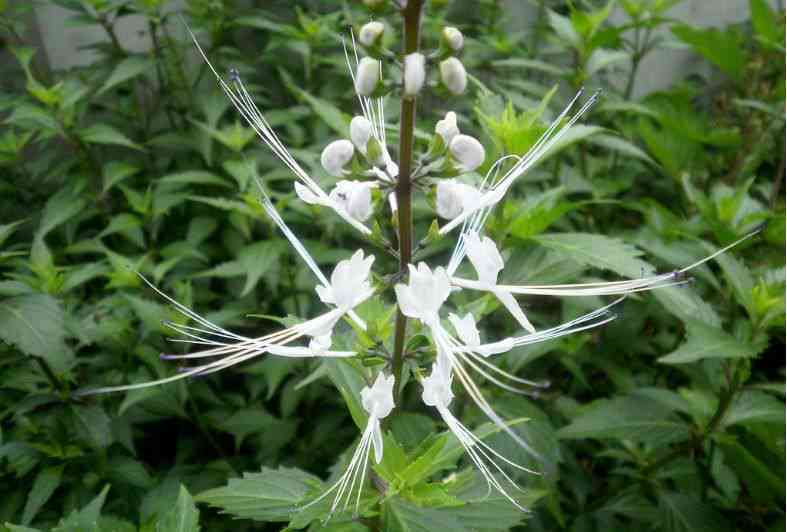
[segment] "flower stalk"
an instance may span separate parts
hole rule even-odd
[[[400,116],[399,173],[395,189],[397,202],[399,247],[399,257],[400,273],[406,272],[411,261],[412,247],[412,170],[414,135],[417,99],[415,95],[402,94]],[[404,48],[403,52],[405,56],[419,51],[421,23],[423,0],[410,0],[402,11],[404,26]],[[396,317],[392,371],[395,378],[394,395],[397,400],[400,386],[403,366],[407,318],[399,309]]]

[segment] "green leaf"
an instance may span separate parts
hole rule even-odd
[[[629,396],[596,400],[585,408],[581,414],[568,425],[558,430],[557,436],[562,439],[574,439],[589,438],[604,439],[611,438],[647,442],[653,445],[665,445],[673,442],[686,440],[689,435],[688,426],[683,423],[673,414],[672,410],[663,404],[641,396]]]
[[[293,512],[299,504],[303,502],[307,494],[323,484],[317,477],[297,469],[280,467],[279,469],[262,468],[261,473],[244,473],[243,478],[230,479],[225,487],[212,489],[202,493],[195,498],[199,502],[204,502],[236,517],[261,521],[288,522],[293,516]]]
[[[348,134],[351,117],[342,111],[331,102],[314,96],[305,91],[296,85],[288,74],[281,69],[280,72],[288,88],[299,97],[305,100],[316,114],[332,129],[339,135],[344,136]]]
[[[221,264],[209,270],[198,273],[195,277],[233,277],[245,275],[246,280],[240,296],[245,296],[253,290],[261,277],[265,273],[277,263],[284,251],[284,243],[280,241],[259,241],[244,248],[239,252],[236,260]]]
[[[156,532],[197,532],[200,530],[199,521],[199,513],[189,492],[181,484],[178,498],[174,506],[156,525]]]
[[[770,8],[766,0],[750,0],[750,7],[752,23],[757,36],[769,45],[783,46],[784,42],[783,33],[784,28],[783,21],[783,15],[779,15]]]
[[[103,181],[103,187],[102,192],[106,193],[109,190],[114,186],[131,176],[139,172],[141,168],[121,161],[111,161],[104,165],[102,169]]]
[[[231,189],[231,185],[224,179],[213,173],[202,170],[191,170],[167,175],[158,179],[158,184],[187,184],[192,185],[196,184],[215,185]]]
[[[732,27],[723,31],[715,28],[701,29],[691,27],[687,25],[672,26],[673,33],[680,39],[692,46],[694,50],[736,81],[743,81],[744,70],[747,60],[746,48],[742,34]]]
[[[585,65],[585,73],[588,77],[606,68],[615,63],[628,60],[629,58],[629,54],[623,51],[601,48],[597,48],[593,52]]]
[[[635,278],[651,274],[653,270],[652,266],[646,262],[638,258],[642,255],[642,251],[618,239],[601,235],[586,233],[550,233],[532,237],[535,241],[562,254],[566,258],[591,267],[610,270],[624,277]]]
[[[363,375],[363,371],[357,361],[349,359],[342,359],[324,358],[322,361],[322,366],[327,368],[328,374],[331,380],[338,390],[348,407],[353,420],[358,428],[362,430],[366,427],[368,416],[366,412],[363,408],[360,401],[360,392],[366,385]]]
[[[51,530],[53,532],[101,532],[98,521],[99,521],[100,513],[110,487],[108,484],[94,500],[81,510],[75,510],[66,518],[61,520],[57,527]]]
[[[96,94],[100,95],[114,87],[131,79],[138,76],[143,73],[151,67],[153,63],[148,57],[130,56],[118,63],[108,78]]]
[[[612,135],[604,134],[600,134],[592,137],[588,140],[589,143],[598,146],[614,151],[628,157],[635,158],[653,165],[657,164],[650,156],[637,146],[624,138]]]
[[[18,226],[25,222],[27,220],[20,220],[8,224],[0,225],[0,247],[4,243],[7,238],[18,228]]]
[[[31,294],[0,300],[0,339],[7,343],[12,344],[25,353],[43,358],[53,370],[60,373],[64,372],[72,365],[73,353],[65,343],[66,333],[64,322],[65,317],[59,302],[50,296],[39,294]]]
[[[752,344],[742,342],[722,330],[690,318],[686,321],[687,329],[687,340],[678,349],[667,355],[660,357],[657,361],[668,364],[685,364],[708,358],[750,358],[756,356],[761,349]]]
[[[63,470],[63,465],[43,469],[38,473],[34,481],[26,502],[22,518],[22,524],[27,525],[33,520],[39,511],[50,498],[61,482]]]
[[[83,141],[90,144],[117,145],[144,151],[142,146],[134,142],[122,133],[113,127],[106,124],[99,123],[90,126],[79,131],[78,134]]]
[[[470,531],[463,524],[460,519],[453,514],[453,508],[432,508],[419,506],[398,497],[390,497],[383,506],[383,531],[388,532],[431,532],[440,530],[456,532]]]
[[[79,431],[92,446],[98,449],[108,447],[112,441],[110,419],[101,406],[97,405],[74,405],[71,409],[78,423],[77,427]]]
[[[738,424],[759,423],[783,424],[785,415],[785,406],[784,402],[767,393],[754,390],[745,390],[736,397],[724,417],[722,422],[723,426],[730,426]]]
[[[663,520],[659,529],[668,532],[723,532],[732,530],[731,522],[711,507],[696,500],[691,494],[685,493],[663,492],[658,494],[660,515]]]
[[[746,448],[731,437],[724,435],[716,438],[724,453],[725,460],[739,476],[754,499],[766,504],[776,500],[784,500],[785,494],[785,485],[783,477],[779,474],[775,474],[773,464],[766,465]]]

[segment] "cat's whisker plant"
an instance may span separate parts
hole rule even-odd
[[[500,283],[499,277],[506,264],[502,241],[495,242],[497,224],[485,235],[486,221],[522,176],[556,152],[571,130],[599,99],[600,90],[584,100],[581,88],[549,124],[539,124],[526,147],[497,154],[487,167],[487,148],[478,138],[460,131],[457,112],[450,111],[437,121],[430,141],[416,138],[416,107],[420,93],[433,88],[441,95],[459,96],[467,90],[467,69],[459,58],[466,39],[456,27],[442,29],[436,50],[422,52],[419,40],[423,0],[401,3],[405,20],[404,49],[401,55],[385,48],[385,24],[371,20],[342,43],[344,58],[361,113],[350,120],[342,136],[322,146],[319,165],[335,182],[330,192],[302,167],[261,112],[237,70],[231,69],[228,78],[220,75],[189,26],[187,30],[197,50],[229,101],[263,143],[294,176],[292,190],[275,192],[317,207],[328,207],[369,242],[379,244],[387,233],[396,237],[398,266],[376,273],[383,282],[372,284],[372,265],[381,270],[389,265],[364,248],[339,261],[328,279],[307,246],[285,222],[268,193],[276,184],[259,180],[254,163],[248,165],[264,211],[316,278],[315,295],[330,310],[265,336],[250,337],[231,332],[182,305],[139,274],[143,281],[193,324],[170,321],[165,324],[182,337],[172,341],[197,346],[195,352],[162,354],[162,360],[197,361],[199,365],[180,368],[175,375],[146,382],[84,390],[79,395],[136,390],[210,374],[262,357],[309,359],[319,368],[299,386],[327,375],[334,380],[362,433],[339,479],[312,500],[307,500],[315,481],[302,481],[289,505],[296,518],[332,495],[331,508],[320,517],[327,519],[351,509],[355,518],[367,510],[360,505],[370,477],[387,477],[371,492],[382,501],[400,493],[414,497],[417,476],[426,491],[438,489],[427,478],[441,470],[407,457],[392,435],[393,455],[384,456],[383,420],[412,404],[408,386],[413,376],[420,380],[422,402],[433,409],[448,431],[436,445],[443,445],[449,436],[455,439],[487,486],[487,498],[500,497],[526,513],[530,509],[517,492],[527,493],[521,474],[543,476],[548,449],[501,416],[494,408],[487,389],[472,377],[505,391],[534,398],[544,397],[549,381],[525,378],[502,364],[500,356],[517,348],[555,341],[579,344],[618,317],[612,311],[631,294],[688,284],[687,274],[754,236],[755,230],[703,258],[670,273],[648,275],[628,280],[524,285]],[[461,384],[463,399],[487,418],[493,430],[511,437],[536,466],[526,467],[506,457],[469,428],[450,409],[454,377]],[[561,324],[536,328],[548,321],[540,314],[525,310],[515,296],[622,296],[610,302],[592,299],[595,308]],[[434,189],[434,223],[415,250],[434,264],[413,257],[412,241],[421,224],[413,224],[413,191]],[[385,98],[393,93],[401,97],[400,149],[396,161],[386,143]],[[475,315],[485,316],[499,305],[512,317],[515,333],[493,339],[479,330]],[[401,66],[401,80],[390,80],[386,66],[393,56]],[[473,280],[457,274],[466,256],[476,274]],[[458,500],[447,486],[434,494],[449,505]],[[293,275],[291,296],[300,315],[298,281]],[[341,113],[333,113],[332,129],[341,130]],[[391,212],[375,212],[375,206],[387,201]],[[444,246],[450,232],[459,227],[452,246]],[[445,308],[453,333],[440,316]],[[494,296],[469,302],[480,292]],[[336,327],[345,318],[353,329]],[[541,114],[554,90],[543,100]]]

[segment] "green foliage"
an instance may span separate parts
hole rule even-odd
[[[396,410],[384,423],[385,456],[368,468],[357,517],[341,511],[325,522],[333,497],[305,506],[340,478],[368,419],[358,393],[391,356],[394,318],[390,289],[356,309],[369,326],[363,332],[348,320],[333,333],[336,346],[361,353],[356,359],[259,359],[225,372],[155,388],[98,397],[78,397],[73,390],[165,378],[178,371],[158,353],[185,353],[165,322],[193,326],[140,280],[137,270],[167,294],[224,327],[255,338],[320,311],[312,277],[262,212],[253,181],[257,176],[324,272],[363,244],[337,217],[297,200],[290,175],[262,145],[226,100],[182,31],[175,3],[158,0],[0,2],[4,78],[0,90],[0,486],[0,530],[80,532],[291,530],[375,531],[632,530],[777,530],[784,517],[785,455],[784,13],[767,0],[749,0],[750,19],[724,28],[700,28],[673,20],[675,0],[536,1],[532,21],[510,16],[516,2],[428,1],[422,34],[427,49],[445,25],[460,27],[466,37],[462,60],[472,78],[465,97],[448,99],[441,94],[419,97],[415,151],[426,153],[435,121],[455,109],[462,132],[476,135],[487,148],[486,171],[499,156],[526,153],[579,86],[604,89],[603,101],[512,188],[486,224],[507,259],[501,277],[506,283],[590,283],[678,270],[766,223],[762,234],[693,271],[692,283],[631,296],[617,307],[617,320],[600,329],[514,350],[494,361],[520,377],[551,382],[537,397],[517,397],[478,381],[490,403],[537,451],[539,458],[526,454],[458,392],[451,409],[483,442],[541,475],[503,468],[524,489],[514,497],[533,512],[524,514],[483,482],[457,440],[422,402],[416,380],[434,353],[418,324],[410,322],[405,378]],[[399,50],[399,14],[386,2],[288,2],[187,0],[181,9],[221,74],[236,67],[271,126],[314,180],[332,184],[319,165],[319,154],[358,111],[339,38],[374,17],[386,21],[385,46]],[[28,42],[26,22],[37,4],[64,8],[71,28],[99,30],[86,65],[64,70]],[[670,87],[635,98],[643,57],[677,46],[690,50],[706,69]],[[548,298],[518,297],[537,329],[552,327],[601,305],[602,298]],[[420,256],[444,265],[453,240],[436,234],[429,195],[417,190],[414,211]],[[491,297],[461,297],[455,311],[483,317],[487,340],[519,333]],[[121,39],[120,26],[141,20],[152,47],[138,52]],[[398,109],[394,91],[385,103],[389,147],[396,156]],[[371,220],[376,244],[396,242],[386,213]],[[397,261],[380,251],[374,273],[394,273]],[[381,288],[396,281],[382,274],[375,281]]]

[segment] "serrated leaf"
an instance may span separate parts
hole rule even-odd
[[[689,494],[685,493],[663,492],[658,495],[660,514],[662,521],[660,529],[666,532],[721,532],[732,530],[730,521],[726,519],[710,506],[702,503]]]
[[[119,62],[105,82],[96,94],[100,95],[114,87],[143,73],[154,64],[148,57],[131,56]]]
[[[156,523],[156,532],[197,532],[200,530],[199,521],[199,513],[189,492],[181,484],[178,497],[174,507],[161,519]]]
[[[49,499],[60,484],[62,478],[63,466],[49,467],[41,470],[37,475],[28,496],[23,513],[22,520],[22,524],[27,525],[32,521],[43,506]]]
[[[532,237],[538,243],[562,254],[567,258],[590,267],[610,270],[624,277],[635,278],[651,274],[653,270],[652,266],[639,258],[643,252],[619,239],[602,235],[586,233],[548,233]]]
[[[261,521],[288,522],[292,517],[297,505],[303,502],[307,494],[323,484],[317,477],[297,469],[284,467],[277,469],[263,468],[260,473],[244,473],[242,478],[230,479],[226,486],[209,490],[198,495],[196,501],[206,503],[236,517]]]
[[[115,145],[123,146],[137,150],[144,151],[142,146],[134,142],[121,132],[110,125],[98,123],[90,126],[79,131],[78,134],[83,141],[90,144]]]
[[[0,339],[15,346],[25,353],[43,358],[57,372],[65,372],[71,365],[74,355],[65,342],[66,334],[63,311],[58,301],[50,296],[39,294],[31,294],[0,300]]]
[[[200,184],[222,186],[220,187],[231,188],[231,185],[224,179],[213,173],[202,170],[190,170],[167,175],[158,179],[158,184]]]
[[[654,445],[663,445],[673,442],[686,440],[689,435],[689,427],[674,416],[672,410],[663,404],[641,396],[630,396],[611,399],[601,399],[593,402],[576,418],[568,425],[557,430],[557,436],[562,439],[596,438],[601,439],[624,439],[650,443]]]
[[[99,521],[100,513],[110,487],[108,484],[96,498],[81,510],[75,510],[66,518],[61,520],[57,527],[51,530],[53,532],[101,532],[99,525]]]
[[[686,321],[687,329],[687,341],[676,350],[669,354],[659,358],[657,361],[668,364],[685,364],[708,358],[750,358],[756,356],[761,349],[752,344],[742,342],[722,330],[690,318]]]

